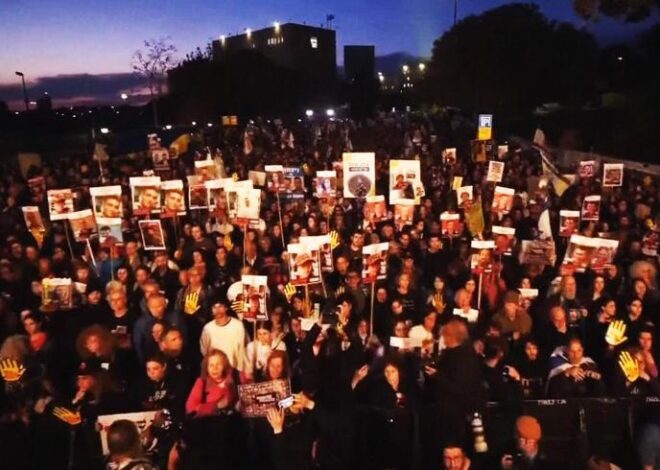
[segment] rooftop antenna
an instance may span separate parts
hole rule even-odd
[[[332,29],[332,23],[335,18],[335,15],[333,14],[327,14],[326,17],[326,28],[328,29]]]

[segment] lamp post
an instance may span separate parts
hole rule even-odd
[[[16,75],[21,77],[22,83],[23,92],[26,111],[29,111],[29,103],[28,98],[25,81],[24,77],[24,73],[17,71],[15,73]]]

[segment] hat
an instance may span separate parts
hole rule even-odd
[[[295,261],[295,265],[297,266],[301,266],[309,262],[313,262],[313,260],[311,256],[307,253],[301,253],[296,257]]]
[[[504,304],[510,303],[514,303],[518,305],[520,296],[518,292],[513,291],[509,291],[505,294],[504,299]]]
[[[100,363],[96,360],[91,359],[86,361],[81,362],[78,368],[77,375],[80,376],[89,376],[97,374],[101,369]]]
[[[537,419],[531,416],[525,415],[519,417],[516,421],[516,431],[518,436],[522,438],[527,439],[540,440],[542,436],[542,432],[541,427]]]

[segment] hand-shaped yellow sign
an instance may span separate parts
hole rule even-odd
[[[192,315],[200,309],[199,302],[199,294],[196,292],[191,292],[186,295],[185,299],[184,308],[184,312],[188,315]]]
[[[296,289],[291,283],[287,283],[284,287],[284,293],[288,302],[290,302],[292,297],[296,294]]]
[[[608,344],[612,346],[617,346],[627,341],[628,338],[625,336],[626,328],[626,324],[622,321],[618,320],[610,323],[606,333],[605,339]]]
[[[341,243],[341,239],[338,232],[334,230],[329,233],[331,249],[335,249]]]
[[[623,350],[619,357],[619,365],[625,376],[628,382],[634,382],[640,377],[639,369],[638,365],[635,359],[631,356],[629,352]]]
[[[13,359],[4,359],[0,361],[0,373],[3,379],[7,382],[15,382],[21,379],[25,372],[24,366],[20,363]]]
[[[81,423],[82,420],[79,412],[75,411],[62,407],[55,407],[53,410],[53,415],[62,421],[72,426],[75,426]]]

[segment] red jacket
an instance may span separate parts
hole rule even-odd
[[[225,379],[218,383],[210,379],[197,378],[186,402],[186,413],[198,416],[206,416],[214,414],[218,411],[218,402],[223,401],[227,404],[221,408],[229,408],[233,406],[236,400],[236,387],[230,373]]]

